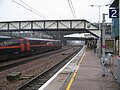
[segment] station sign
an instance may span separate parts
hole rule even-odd
[[[119,9],[109,9],[109,18],[118,18],[119,16]]]

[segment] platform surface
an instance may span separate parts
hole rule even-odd
[[[100,63],[100,59],[97,54],[94,53],[93,50],[87,48],[85,52],[85,54],[82,62],[79,68],[76,76],[69,90],[120,90],[120,85],[118,83],[114,82],[113,78],[108,74],[107,75],[109,76],[103,77],[102,76],[102,72],[101,74],[102,69]],[[60,90],[66,90],[64,89],[66,88],[62,89]]]

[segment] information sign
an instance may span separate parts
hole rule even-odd
[[[118,18],[119,16],[119,9],[109,9],[109,18]]]

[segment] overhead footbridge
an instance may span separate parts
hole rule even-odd
[[[60,34],[68,35],[66,34],[81,33],[90,33],[95,36],[97,37],[101,36],[100,35],[98,27],[87,21],[87,20],[76,19],[74,20],[40,20],[24,21],[12,21],[0,22],[0,32],[10,32],[19,31],[17,32],[24,31],[49,31],[49,34],[56,33],[59,31],[60,32],[62,33]]]

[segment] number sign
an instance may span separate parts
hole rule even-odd
[[[119,16],[119,9],[109,9],[109,18],[118,18]]]

